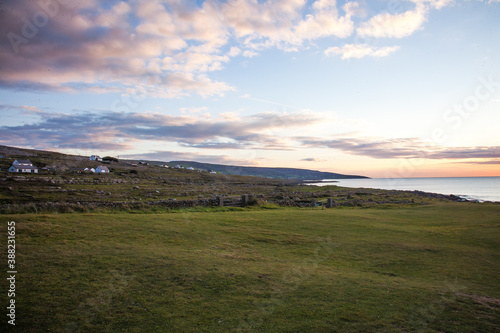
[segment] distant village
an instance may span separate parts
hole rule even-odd
[[[39,173],[39,171],[50,171],[46,168],[40,168],[35,165],[29,160],[20,159],[16,159],[8,170],[8,172],[15,173]],[[111,173],[108,167],[104,165],[100,165],[94,168],[92,167],[88,168],[88,167],[80,169],[74,171],[80,172],[97,173]],[[89,158],[90,161],[93,161],[105,163],[109,163],[109,160],[106,160],[97,155],[91,155]],[[140,161],[137,163],[129,163],[133,166],[142,165],[149,165],[149,163]],[[196,170],[192,167],[185,168],[179,165],[177,165],[173,168],[177,169]],[[212,170],[208,170],[209,173],[215,174],[218,173]],[[169,166],[165,164],[160,166],[162,167],[169,168]],[[111,159],[118,161],[118,160],[114,158]]]
[[[13,162],[11,167],[8,170],[8,172],[17,173],[39,173],[40,168],[36,166],[29,160],[18,159]],[[109,173],[110,171],[107,166],[100,165],[95,168],[85,168],[80,171],[95,173]],[[99,156],[92,155],[89,160],[101,161],[103,160],[98,157]]]

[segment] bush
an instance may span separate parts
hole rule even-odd
[[[101,159],[104,161],[115,162],[119,162],[119,160],[117,158],[109,156],[106,156]]]

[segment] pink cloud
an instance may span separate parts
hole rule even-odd
[[[16,1],[5,7],[0,34],[8,37],[0,39],[0,87],[16,89],[55,90],[65,92],[78,91],[73,88],[78,87],[94,92],[103,92],[120,90],[140,90],[153,96],[173,97],[197,94],[204,96],[221,95],[235,89],[230,83],[216,81],[210,76],[211,72],[221,70],[233,58],[238,56],[253,57],[262,49],[275,47],[289,51],[294,51],[315,40],[328,37],[347,38],[354,32],[353,16],[364,17],[366,13],[357,2],[347,2],[340,10],[336,1],[326,0],[286,0],[264,1],[251,0],[205,1],[199,6],[193,2],[148,0],[106,2],[106,8],[98,1],[77,2],[58,0]],[[429,8],[442,8],[448,0],[414,0],[417,4],[415,9],[397,15],[379,14],[360,24],[356,32],[362,37],[404,37],[421,28],[426,19]],[[389,49],[365,51],[368,56],[379,56]]]

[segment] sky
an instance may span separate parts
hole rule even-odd
[[[500,176],[500,0],[391,0],[387,1],[277,0],[143,0],[121,1],[18,0],[0,2],[0,144],[80,155],[93,155],[164,161],[183,160],[246,166],[291,167],[383,178],[466,176]]]

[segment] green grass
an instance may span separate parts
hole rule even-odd
[[[17,309],[16,332],[375,332],[495,332],[500,330],[500,206],[495,204],[435,203],[427,206],[380,209],[374,208],[308,209],[276,208],[179,210],[173,213],[147,214],[116,213],[112,214],[36,214],[2,215],[2,235],[6,235],[6,221],[16,220],[18,273],[16,299]],[[7,261],[3,250],[1,260]],[[3,290],[8,290],[3,278]]]

